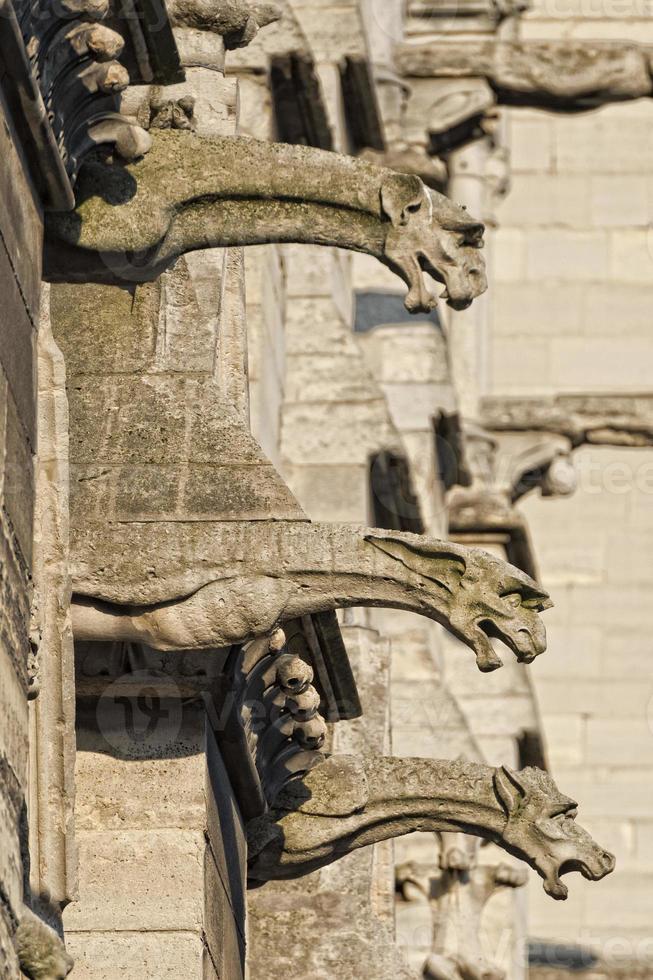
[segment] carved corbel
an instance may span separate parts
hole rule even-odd
[[[648,46],[625,42],[604,42],[577,40],[536,41],[506,41],[492,40],[448,41],[403,44],[397,53],[398,65],[407,77],[438,79],[480,79],[490,86],[499,103],[571,111],[587,110],[609,102],[617,102],[649,96],[653,93],[653,82],[651,76],[651,51]]]
[[[113,18],[111,28],[102,22],[112,18],[109,0],[67,0],[54,4],[39,0],[35,3],[22,0],[16,7],[16,15],[34,79],[39,89],[48,123],[52,128],[60,157],[71,184],[73,186],[83,159],[95,146],[106,145],[128,161],[146,152],[149,146],[149,137],[133,119],[120,115],[120,93],[126,89],[130,80],[129,73],[120,60],[124,53],[125,37],[113,27],[126,27],[126,23]]]
[[[465,309],[487,286],[482,255],[483,225],[445,197],[426,187],[419,178],[309,147],[261,142],[251,139],[199,137],[196,133],[157,132],[151,149],[142,160],[125,166],[97,161],[87,163],[78,182],[78,206],[72,214],[50,214],[46,230],[45,277],[53,281],[125,282],[153,280],[181,254],[197,249],[276,242],[298,242],[337,246],[374,255],[409,286],[406,305],[411,312],[430,311],[438,302],[425,285],[424,271],[446,286],[441,296],[455,309]]]
[[[598,880],[614,870],[614,860],[576,822],[576,803],[561,794],[548,774],[538,769],[525,769],[518,773],[503,767],[499,769],[473,763],[376,757],[333,756],[300,778],[291,779],[271,804],[269,812],[248,822],[249,878],[256,881],[297,877],[329,864],[363,846],[416,831],[463,832],[488,839],[531,866],[543,878],[545,892],[555,899],[567,898],[567,889],[559,876],[575,869],[589,880]]]
[[[572,459],[573,444],[566,435],[544,431],[502,432],[469,423],[463,426],[464,438],[458,445],[458,467],[460,483],[453,485],[446,494],[450,532],[462,541],[470,534],[506,531],[510,534],[525,535],[523,523],[514,505],[529,492],[537,489],[543,497],[567,496],[575,492],[578,481]],[[521,562],[510,556],[521,567],[533,570],[532,561]]]
[[[505,972],[487,959],[483,949],[481,933],[481,920],[486,905],[499,890],[521,888],[527,881],[527,870],[504,863],[492,865],[479,863],[479,841],[475,838],[458,834],[440,834],[439,870],[410,863],[398,867],[396,872],[397,888],[406,901],[428,902],[431,908],[433,925],[432,949],[424,964],[423,977],[427,980],[505,980]]]
[[[643,448],[653,445],[653,397],[645,394],[624,394],[584,395],[570,394],[544,398],[490,398],[482,400],[481,411],[484,425],[499,438],[505,433],[519,433],[530,432],[568,440],[573,449],[585,445],[604,445]]]
[[[273,2],[242,0],[177,0],[167,0],[167,7],[173,28],[180,27],[217,34],[222,37],[227,50],[247,46],[254,38],[260,29],[280,19],[283,14],[278,4]]]

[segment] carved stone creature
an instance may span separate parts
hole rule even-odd
[[[475,652],[479,670],[490,671],[503,665],[488,637],[500,638],[522,662],[530,662],[546,648],[545,631],[538,614],[552,605],[547,594],[526,574],[484,551],[407,533],[296,521],[269,522],[153,522],[86,525],[73,531],[74,631],[78,640],[139,640],[161,650],[220,647],[265,634],[284,621],[307,614],[354,606],[378,606],[406,609],[439,622]]]
[[[459,831],[489,839],[536,870],[544,880],[545,891],[555,899],[566,899],[568,890],[559,877],[575,869],[590,880],[599,880],[614,869],[614,857],[597,845],[587,832],[575,822],[577,803],[560,793],[548,773],[530,767],[519,772],[472,763],[399,758],[334,756],[302,777],[288,783],[272,804],[269,813],[248,823],[249,878],[260,881],[297,877],[324,866],[361,847],[416,831]]]
[[[260,29],[280,19],[282,14],[278,5],[270,2],[251,3],[247,0],[171,0],[167,0],[167,7],[171,22],[176,27],[186,27],[222,35],[227,49],[232,49],[248,45],[254,38]]]
[[[563,110],[587,109],[606,103],[640,98],[653,94],[650,47],[626,42],[602,42],[572,39],[549,41],[484,41],[407,44],[400,49],[398,60],[402,72],[409,76],[441,78],[485,78],[497,95],[500,103],[539,106]]]
[[[25,905],[15,936],[15,945],[22,973],[31,980],[65,980],[75,964],[72,958],[66,951],[65,947],[57,932]]]
[[[424,964],[423,973],[424,980],[505,980],[506,973],[487,959],[483,949],[481,932],[483,912],[489,900],[500,890],[519,888],[527,883],[527,870],[504,863],[497,865],[482,865],[478,863],[479,842],[477,838],[449,833],[441,835],[440,873],[435,876],[411,862],[397,868],[397,883],[406,901],[428,902],[431,906],[433,921],[432,950]]]
[[[156,132],[151,149],[142,160],[124,166],[98,161],[88,161],[77,182],[77,210],[48,215],[45,276],[52,281],[124,282],[153,280],[180,255],[197,249],[276,242],[297,242],[336,246],[376,256],[409,286],[405,307],[412,312],[430,311],[438,302],[425,286],[424,271],[446,286],[441,296],[455,309],[465,308],[488,287],[481,252],[484,226],[443,195],[426,187],[420,178],[312,147],[271,143],[244,138],[208,138],[192,133]]]

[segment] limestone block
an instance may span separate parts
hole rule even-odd
[[[156,348],[156,338],[161,288],[161,280],[126,288],[90,284],[78,285],[60,284],[52,285],[50,290],[52,319],[57,328],[57,341],[65,356],[68,376],[72,378],[79,373],[117,374],[132,373],[145,370],[152,364]],[[93,345],[93,356],[89,359],[88,348],[91,341]]]
[[[548,282],[530,282],[497,283],[493,291],[492,323],[496,337],[511,337],[532,340],[534,335],[539,337],[564,336],[581,332],[583,299],[594,289],[594,284],[586,287],[582,284],[570,282],[557,282],[554,286]]]
[[[2,740],[2,753],[22,786],[26,786],[28,767],[27,732],[28,720],[28,706],[25,694],[25,664],[20,670],[15,662],[15,658],[24,656],[24,648],[16,634],[16,626],[22,625],[9,615],[10,611],[5,604],[14,600],[13,590],[8,589],[5,584],[3,588],[4,598],[0,620],[3,638],[0,642],[0,712]],[[0,537],[0,558],[5,574],[12,564],[11,559],[2,549],[2,540]],[[27,639],[24,622],[21,627]]]
[[[582,705],[576,705],[574,711],[570,714],[559,713],[551,716],[546,716],[545,737],[549,761],[557,774],[562,767],[583,765],[586,754],[586,720],[583,716],[581,710]],[[535,691],[540,690],[538,684]]]
[[[335,249],[328,249],[318,246],[296,245],[287,245],[283,247],[286,270],[286,281],[287,295],[294,298],[299,297],[320,296],[329,298],[334,303],[342,318],[347,322],[351,321],[352,301],[350,282],[350,273],[351,261],[348,255]]]
[[[591,224],[596,227],[627,227],[648,226],[651,220],[651,192],[652,188],[650,176],[642,175],[598,175],[591,178],[589,184],[585,181],[589,195]]]
[[[623,175],[649,173],[653,162],[653,135],[642,126],[625,126],[618,106],[607,106],[587,115],[568,117],[557,117],[554,123],[556,165],[558,172],[580,174],[595,173]],[[653,117],[653,107],[649,104],[649,112]]]
[[[156,976],[158,980],[192,980],[201,977],[201,964],[204,948],[201,937],[195,933],[174,930],[156,933],[137,931],[81,932],[70,929],[66,933],[67,949],[75,959],[74,980],[137,980],[149,976]]]
[[[521,114],[518,121],[514,115],[511,119],[511,168],[514,174],[523,173],[542,173],[553,172],[555,161],[555,143],[553,119],[546,112],[531,112]]]
[[[308,298],[294,297],[288,305],[286,317],[286,336],[288,350],[297,355],[319,353],[333,356],[343,351],[347,352],[353,349],[355,343],[348,326],[342,319],[330,298],[326,297],[314,297]]]
[[[20,809],[23,799],[14,777],[6,773],[6,764],[0,768],[0,881],[2,885],[2,897],[0,902],[9,906],[13,915],[19,916],[22,903],[23,891],[22,886],[23,872],[19,820]]]
[[[22,559],[28,567],[31,566],[33,545],[32,536],[35,487],[34,478],[33,448],[35,443],[30,437],[19,414],[19,410],[14,400],[10,386],[7,396],[6,407],[6,414],[3,504],[17,538]]]
[[[557,377],[551,369],[550,345],[547,341],[534,339],[531,337],[527,342],[517,344],[513,338],[506,339],[498,337],[492,349],[491,375],[495,389],[515,394],[528,394],[545,393],[550,391],[554,377],[557,384]]]
[[[653,287],[649,284],[623,283],[611,279],[603,283],[593,283],[585,289],[581,311],[584,333],[591,337],[601,333],[607,335],[624,332],[629,338],[638,335],[650,335],[650,311],[653,298]]]
[[[340,464],[319,466],[301,465],[287,467],[285,471],[286,480],[303,507],[308,508],[313,519],[327,521],[356,521],[368,518],[369,500],[369,467],[362,462],[348,465]]]
[[[610,235],[610,274],[612,278],[629,283],[650,283],[653,267],[653,244],[651,231],[647,229],[630,228],[613,230]]]
[[[526,247],[526,277],[533,280],[552,279],[573,282],[585,280],[590,281],[604,278],[608,272],[608,242],[607,235],[600,231],[571,231],[556,228],[552,229],[534,229],[529,231]]]
[[[69,906],[64,915],[64,926],[74,931],[187,931],[200,933],[203,919],[203,864],[205,845],[203,831],[171,830],[81,832],[78,836],[79,858],[79,899]]]
[[[290,353],[288,360],[288,374],[286,382],[286,400],[288,404],[305,402],[310,403],[338,401],[357,402],[357,403],[379,399],[380,393],[378,387],[366,370],[358,351],[354,348],[345,357],[341,351],[339,356],[319,354],[303,354],[297,357]]]
[[[650,366],[653,356],[653,339],[635,338],[626,346],[621,338],[597,338],[589,346],[585,338],[554,338],[551,344],[551,377],[556,380],[558,391],[576,391],[581,387],[592,390],[616,391],[645,389],[650,380]]]
[[[174,701],[160,703],[161,715],[154,732],[145,745],[140,740],[131,737],[125,726],[125,711],[118,705],[111,707],[111,687],[98,706],[79,703],[75,778],[77,791],[76,822],[78,831],[180,829],[188,830],[202,826],[205,818],[204,790],[202,784],[204,727],[201,707],[185,706],[184,710]]]
[[[606,668],[602,645],[606,639],[604,632],[599,626],[589,626],[548,621],[547,625],[548,647],[548,655],[539,662],[533,677],[537,689],[547,678],[562,684],[571,678],[588,681],[602,677]],[[617,667],[619,676],[628,676],[629,672],[622,666]],[[567,650],[573,650],[573,657],[567,654]]]
[[[632,755],[633,766],[600,764],[589,770],[586,762],[569,767],[559,764],[556,770],[559,784],[579,801],[588,820],[609,819],[650,820],[650,794],[651,766]]]
[[[0,293],[3,299],[3,314],[0,318],[0,363],[7,378],[20,420],[26,431],[30,444],[35,446],[36,422],[35,318],[39,310],[27,311],[19,284],[16,279],[10,259],[0,239]]]
[[[39,204],[26,177],[25,164],[18,151],[18,141],[12,125],[4,110],[4,105],[0,110],[0,157],[3,163],[0,175],[0,226],[2,242],[0,246],[4,262],[9,255],[27,309],[35,322],[38,314],[41,268],[42,238],[42,217]],[[3,305],[6,311],[8,295],[3,289]],[[9,352],[3,351],[3,358]]]
[[[587,761],[592,766],[627,766],[626,760],[632,760],[633,764],[641,764],[645,759],[653,766],[653,736],[646,715],[642,713],[628,718],[596,717],[587,719]]]
[[[586,176],[542,173],[514,173],[509,192],[502,200],[497,209],[497,216],[500,226],[539,226],[554,225],[558,227],[580,228],[587,227],[590,222],[590,214],[595,215],[594,204],[601,191],[589,183]],[[605,222],[594,222],[598,227],[602,227]]]
[[[432,324],[421,324],[411,325],[405,322],[397,326],[382,326],[360,337],[360,342],[378,381],[389,383],[446,383],[449,379],[446,352],[446,341],[442,332]]]
[[[526,276],[526,240],[523,231],[512,228],[499,228],[494,235],[493,244],[493,255],[494,275],[496,282],[513,283],[523,280]]]
[[[328,407],[329,427],[325,427],[325,403],[287,405],[284,415],[284,431],[283,435],[284,457],[291,463],[300,463],[309,458],[313,464],[346,465],[355,465],[372,454],[395,443],[396,435],[387,418],[385,403],[380,399],[359,403],[354,418],[349,405],[340,403],[331,403]]]

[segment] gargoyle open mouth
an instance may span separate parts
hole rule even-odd
[[[557,868],[553,868],[544,878],[544,889],[546,893],[556,900],[565,900],[568,895],[568,887],[560,880],[563,875],[573,872],[578,872],[588,881],[599,881],[614,870],[615,862],[613,855],[603,852],[600,867],[592,867],[581,858],[571,858],[563,861]]]
[[[446,287],[439,295],[440,299],[445,301],[449,307],[457,311],[461,311],[470,307],[474,299],[487,289],[486,279],[482,277],[478,284],[474,281],[475,277],[471,277],[466,289],[462,295],[450,295],[450,285],[447,281],[446,275],[436,268],[425,253],[420,253],[418,257],[420,268],[433,279]],[[453,285],[451,288],[453,293]]]
[[[490,643],[490,639],[497,639],[504,643],[514,654],[519,663],[530,663],[538,656],[546,650],[546,638],[543,628],[540,636],[534,636],[528,628],[505,631],[490,619],[483,619],[478,621],[477,625],[481,634],[477,638],[474,644],[479,669],[484,672],[489,672],[502,666],[503,662]]]

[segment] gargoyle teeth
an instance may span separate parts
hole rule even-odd
[[[440,294],[440,299],[447,300],[449,300],[449,294],[447,288],[445,288]]]

